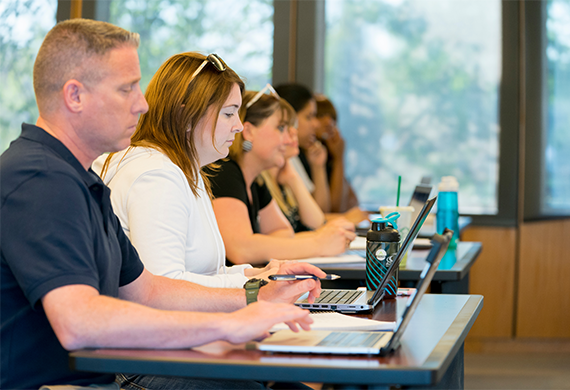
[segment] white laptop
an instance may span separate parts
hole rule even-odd
[[[447,229],[442,235],[435,234],[432,240],[432,248],[426,260],[426,266],[422,272],[415,291],[408,300],[407,306],[402,316],[399,320],[393,332],[310,331],[301,331],[297,333],[290,330],[280,330],[256,345],[258,349],[264,351],[291,353],[345,354],[370,354],[385,355],[399,347],[400,340],[416,309],[422,297],[426,291],[449,244],[453,232]],[[392,275],[395,269],[388,273],[388,278]]]
[[[384,278],[382,283],[376,291],[358,290],[324,289],[314,303],[309,303],[305,294],[294,303],[303,308],[314,310],[331,310],[346,313],[354,313],[371,311],[382,300],[387,283],[390,278]],[[407,235],[388,271],[397,269],[404,256],[410,248],[435,202],[437,198],[435,197],[426,202]]]

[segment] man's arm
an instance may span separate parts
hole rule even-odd
[[[224,340],[234,343],[239,343],[268,336],[267,331],[276,323],[287,322],[294,331],[299,326],[307,330],[312,321],[308,316],[308,312],[289,304],[275,303],[260,301],[232,313],[201,313],[181,311],[168,311],[142,305],[137,303],[100,295],[95,288],[85,285],[69,285],[52,290],[42,298],[43,307],[54,331],[64,348],[71,350],[90,347],[136,348],[185,348],[199,345],[218,340]]]

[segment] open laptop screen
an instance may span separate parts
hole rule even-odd
[[[440,262],[448,248],[450,240],[453,234],[453,231],[446,229],[442,235],[436,234],[432,239],[433,246],[426,260],[426,264],[422,272],[414,293],[409,300],[406,308],[402,316],[396,326],[395,333],[390,342],[389,348],[393,348],[399,341],[412,316],[418,305],[421,298],[425,293],[438,267]]]

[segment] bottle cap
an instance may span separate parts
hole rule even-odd
[[[452,191],[457,192],[459,188],[459,185],[457,179],[453,176],[446,176],[442,177],[441,181],[438,186],[438,191],[450,192]]]
[[[371,220],[372,226],[372,230],[376,230],[377,231],[383,229],[386,225],[390,225],[395,229],[397,230],[398,228],[396,221],[400,216],[401,215],[397,212],[393,212],[382,218],[379,218]]]

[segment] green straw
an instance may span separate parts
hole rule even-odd
[[[400,194],[401,184],[401,178],[402,180],[401,174],[398,178],[397,194],[397,198],[396,207],[399,207]]]

